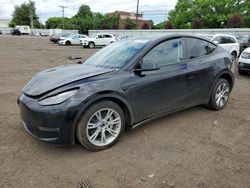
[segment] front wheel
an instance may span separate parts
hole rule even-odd
[[[220,110],[225,107],[229,99],[230,91],[230,85],[228,81],[224,79],[219,79],[215,85],[212,91],[210,98],[209,104],[208,106],[212,109],[216,110]]]
[[[96,151],[106,149],[110,147],[115,144],[121,135],[124,130],[125,126],[125,119],[123,111],[117,104],[111,101],[101,101],[90,106],[87,110],[82,116],[79,122],[77,127],[76,134],[78,140],[82,145],[88,149]]]
[[[89,48],[93,49],[95,46],[96,45],[92,42],[89,43]]]

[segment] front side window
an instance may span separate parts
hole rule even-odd
[[[143,61],[143,65],[148,62],[149,63],[157,64],[159,66],[164,66],[169,64],[178,63],[182,58],[183,60],[183,40],[181,39],[173,39],[163,42],[155,47],[144,56]]]
[[[212,44],[211,43],[204,40],[193,38],[187,38],[186,40],[188,52],[188,59],[192,59],[195,58],[200,57],[211,54],[216,48],[216,46]]]

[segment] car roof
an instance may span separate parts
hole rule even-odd
[[[196,35],[186,34],[153,34],[151,35],[139,36],[131,37],[130,37],[126,40],[148,40],[150,42],[155,42],[169,39],[173,38],[186,37],[196,38],[210,42],[207,38]]]
[[[231,37],[235,38],[235,36],[227,34],[215,34],[214,37],[221,36]]]

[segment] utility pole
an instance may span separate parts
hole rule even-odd
[[[34,7],[30,6],[29,7],[30,20],[31,30],[32,36],[33,34],[33,8]]]
[[[136,15],[136,30],[138,25],[138,20],[139,6],[139,0],[137,0],[137,4]]]
[[[64,9],[68,7],[65,6],[58,6],[62,8],[62,17],[63,27],[63,31],[64,29]]]

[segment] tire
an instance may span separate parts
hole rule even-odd
[[[96,45],[92,42],[89,42],[89,46],[88,44],[89,48],[93,49],[95,46]]]
[[[65,45],[69,46],[70,44],[71,46],[71,42],[70,41],[66,41]]]
[[[237,58],[237,52],[233,51],[231,54],[232,58],[232,61],[235,62]]]
[[[82,115],[78,123],[76,131],[76,135],[79,142],[86,148],[94,151],[103,150],[108,148],[112,146],[117,142],[125,128],[125,118],[124,113],[120,106],[113,102],[106,100],[108,101],[103,101],[95,103],[88,108]]]
[[[238,68],[238,72],[240,75],[244,75],[247,74],[247,71],[239,69]]]
[[[228,81],[220,78],[215,85],[212,91],[209,102],[208,107],[211,109],[215,110],[219,110],[223,109],[226,105],[229,99],[230,93],[230,85]],[[225,94],[222,94],[223,93]]]

